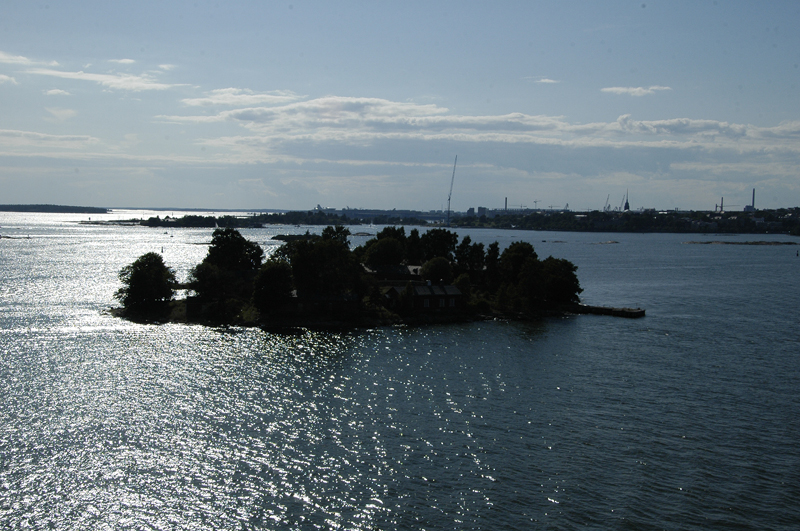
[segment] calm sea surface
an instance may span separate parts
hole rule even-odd
[[[644,320],[580,316],[529,323],[487,322],[423,328],[378,328],[339,333],[303,331],[280,335],[253,329],[214,329],[197,326],[135,324],[109,316],[120,269],[147,251],[161,252],[182,279],[205,255],[212,231],[81,225],[86,215],[0,213],[0,527],[11,529],[660,529],[798,529],[800,516],[800,262],[796,246],[688,245],[686,240],[790,240],[784,236],[598,234],[477,230],[458,231],[480,242],[529,240],[542,258],[551,254],[577,263],[586,303],[647,308]],[[279,227],[241,232],[271,251],[270,236],[307,228]],[[129,210],[92,219],[120,219],[151,215]]]

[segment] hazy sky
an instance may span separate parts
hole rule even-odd
[[[438,209],[445,208],[455,155],[459,155],[451,208],[511,206],[602,209],[608,196],[615,207],[629,189],[631,207],[713,209],[723,195],[727,206],[748,204],[755,187],[757,208],[800,206],[800,2],[655,1],[532,2],[348,2],[62,1],[4,1],[0,5],[0,203],[48,203],[118,207],[171,207],[307,209],[320,204],[327,207]]]

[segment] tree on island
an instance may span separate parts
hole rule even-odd
[[[573,263],[565,259],[558,259],[551,256],[542,261],[541,273],[544,281],[544,292],[545,300],[549,302],[562,304],[567,303],[576,303],[580,302],[579,295],[583,290],[581,287],[576,274],[577,268]]]
[[[440,256],[432,259],[423,264],[420,273],[423,279],[434,283],[449,284],[453,281],[453,274],[450,262],[447,258]]]
[[[114,294],[115,298],[119,300],[126,312],[133,314],[145,314],[156,315],[166,310],[168,304],[174,296],[175,276],[174,271],[166,266],[160,254],[152,252],[143,255],[129,265],[122,268],[118,276],[124,285]]]
[[[383,266],[393,266],[400,265],[403,261],[405,257],[404,245],[394,237],[387,237],[378,240],[373,244],[369,246],[364,253],[364,263],[369,267],[373,269]]]
[[[500,284],[496,294],[496,305],[503,309],[517,311],[528,311],[534,313],[561,305],[579,302],[578,294],[583,291],[575,274],[577,267],[567,260],[549,257],[543,261],[539,260],[534,248],[530,243],[518,241],[513,243],[500,254],[498,271]]]
[[[320,239],[290,241],[276,251],[273,259],[285,261],[291,266],[292,278],[299,298],[339,297],[349,294],[358,294],[362,291],[360,279],[362,268],[349,248],[347,237],[350,231],[343,227],[337,228],[327,227]]]
[[[230,228],[217,229],[213,232],[211,244],[207,255],[202,262],[193,268],[190,273],[190,284],[200,300],[212,304],[212,309],[207,310],[223,319],[229,319],[239,311],[251,298],[255,276],[261,265],[263,250],[259,245],[244,238],[236,229]]]
[[[255,278],[253,293],[253,303],[263,316],[279,313],[285,305],[291,301],[293,288],[292,266],[285,260],[269,259],[261,268]]]

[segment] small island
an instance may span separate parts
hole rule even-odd
[[[190,271],[188,283],[178,285],[175,274],[158,253],[146,253],[118,273],[123,285],[115,295],[123,306],[113,312],[119,316],[143,322],[181,322],[217,325],[261,326],[265,328],[386,325],[455,322],[491,318],[530,319],[564,313],[597,313],[578,303],[582,291],[576,273],[577,267],[567,260],[550,257],[540,260],[530,242],[514,242],[501,253],[497,241],[486,247],[464,236],[459,243],[457,235],[444,228],[433,229],[421,234],[414,228],[407,235],[404,227],[388,226],[360,247],[350,250],[348,229],[340,225],[326,227],[321,234],[282,238],[287,242],[265,261],[261,246],[244,238],[235,228],[216,228],[206,257]],[[188,295],[176,300],[176,291],[184,290]]]

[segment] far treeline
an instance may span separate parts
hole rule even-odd
[[[217,216],[186,215],[181,217],[152,217],[141,221],[141,225],[153,227],[228,228],[259,228],[269,224],[286,225],[305,225],[318,226],[339,225],[348,226],[365,224],[392,225],[412,225],[423,226],[428,224],[424,219],[401,217],[386,215],[363,219],[349,217],[345,214],[340,215],[318,211],[294,211],[281,213],[264,213],[243,217],[227,215]]]
[[[104,214],[108,213],[108,208],[73,206],[57,205],[45,204],[16,204],[14,205],[0,205],[0,211],[7,212],[42,213],[69,213],[92,214]]]
[[[800,207],[789,209],[763,210],[751,212],[725,212],[673,211],[663,212],[647,211],[607,212],[593,211],[589,212],[545,211],[523,214],[509,213],[492,217],[482,216],[454,216],[451,220],[452,227],[476,227],[531,230],[588,232],[729,233],[782,233],[800,236]],[[248,217],[187,215],[179,218],[171,217],[154,217],[141,221],[142,225],[157,227],[217,227],[246,228],[261,227],[268,224],[311,225],[342,225],[349,226],[365,224],[426,226],[428,222],[422,219],[393,217],[389,215],[361,219],[319,211],[254,214]]]
[[[421,234],[414,228],[407,235],[404,227],[388,226],[363,245],[351,250],[348,241],[350,230],[341,225],[325,227],[320,236],[292,239],[276,250],[265,262],[262,247],[246,239],[235,228],[219,228],[214,231],[206,258],[190,270],[187,284],[177,285],[175,273],[157,253],[146,253],[119,273],[123,285],[115,295],[122,305],[121,314],[131,319],[270,326],[310,326],[322,323],[357,325],[444,322],[495,316],[527,319],[564,311],[578,303],[581,290],[574,263],[551,257],[540,260],[530,242],[515,242],[501,252],[497,241],[485,248],[482,243],[473,243],[468,235],[458,242],[458,235],[445,229],[433,229]],[[182,300],[174,300],[177,289],[185,289],[190,294]]]

